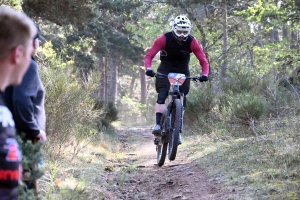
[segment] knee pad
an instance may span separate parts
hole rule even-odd
[[[168,95],[168,92],[170,92],[166,89],[160,89],[158,93],[157,103],[160,104],[164,104],[166,99]]]

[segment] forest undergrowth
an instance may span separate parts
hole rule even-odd
[[[193,130],[193,136],[189,136],[187,143],[187,150],[189,159],[193,160],[205,168],[210,176],[218,176],[222,181],[222,190],[227,191],[227,195],[224,199],[300,199],[300,187],[299,183],[300,171],[299,165],[300,161],[299,142],[299,128],[300,124],[299,117],[294,117],[288,117],[282,120],[279,125],[277,119],[272,119],[264,121],[254,127],[256,134],[247,128],[239,126],[219,124],[212,124],[213,131],[209,134],[205,133],[198,134],[200,130],[198,131]]]
[[[224,85],[223,92],[215,92],[211,84],[201,84],[201,90],[197,89],[200,85],[194,84],[189,95],[188,102],[184,117],[184,142],[180,149],[182,160],[187,169],[195,169],[189,174],[203,173],[205,185],[211,185],[211,179],[217,180],[216,187],[209,187],[214,191],[215,199],[289,199],[294,200],[300,198],[299,185],[300,172],[299,128],[298,98],[295,92],[266,83],[262,81],[257,84],[247,84],[253,82],[251,76],[244,74],[251,79],[236,79],[228,85]],[[144,169],[140,164],[146,160],[137,156],[130,151],[136,147],[136,139],[124,139],[128,136],[122,127],[133,129],[139,125],[135,123],[125,124],[125,121],[118,121],[112,129],[106,128],[98,129],[96,121],[101,119],[102,110],[93,110],[93,105],[88,93],[84,93],[79,88],[77,93],[70,92],[72,84],[62,84],[66,81],[57,82],[67,76],[57,76],[56,84],[47,84],[52,91],[49,95],[47,101],[52,103],[47,106],[50,119],[49,140],[44,148],[44,165],[45,175],[39,180],[40,186],[40,197],[47,200],[66,199],[129,199],[139,199],[143,196],[150,197],[144,199],[156,199],[158,194],[153,190],[140,192],[157,182],[157,176],[152,164]],[[139,187],[141,191],[137,192],[128,185],[128,181],[133,184],[141,183]],[[146,139],[151,142],[152,153],[150,159],[155,161],[155,151],[150,137]],[[163,174],[164,180],[169,180],[166,170],[162,168],[158,171]],[[145,130],[140,130],[133,133],[139,136],[145,134]],[[61,114],[63,110],[70,114],[67,118]],[[67,80],[74,81],[71,74]],[[185,199],[182,193],[178,198]],[[58,110],[56,105],[61,105]],[[140,179],[144,181],[135,182]]]
[[[219,181],[216,193],[220,193],[217,199],[299,199],[299,181],[300,173],[299,164],[300,160],[299,143],[299,117],[283,118],[279,126],[278,120],[270,119],[265,121],[254,127],[256,134],[246,127],[227,124],[211,124],[213,130],[209,133],[193,126],[185,127],[184,142],[179,151],[184,158],[178,165],[183,164],[183,160],[187,160],[188,166],[196,166],[204,172],[209,178]],[[40,196],[44,199],[119,199],[125,199],[127,193],[134,193],[138,200],[142,192],[135,192],[128,186],[129,182],[136,183],[137,177],[150,176],[142,170],[145,166],[144,160],[139,157],[131,157],[137,153],[133,153],[129,150],[135,148],[137,138],[125,140],[126,132],[124,131],[106,133],[102,133],[96,136],[92,142],[75,156],[69,151],[58,157],[52,158],[45,154],[45,174],[40,180]],[[150,161],[155,161],[155,149],[151,147],[153,151],[153,156]],[[145,131],[137,131],[133,134],[144,135]],[[151,187],[151,178],[143,177],[149,181],[148,186]],[[151,136],[146,143],[152,142]],[[134,129],[134,127],[127,127],[127,129]],[[167,170],[167,167],[160,170]]]

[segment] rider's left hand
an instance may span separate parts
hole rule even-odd
[[[201,75],[199,79],[200,82],[204,82],[208,81],[208,77],[204,75]]]
[[[145,74],[148,76],[153,77],[155,76],[155,72],[151,69],[147,69]]]

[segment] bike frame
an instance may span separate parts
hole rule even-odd
[[[167,77],[170,83],[170,87],[168,95],[168,102],[167,109],[164,111],[161,122],[162,130],[160,136],[156,136],[155,142],[156,146],[158,166],[162,166],[165,161],[167,150],[168,152],[168,156],[170,161],[175,160],[177,151],[178,143],[179,138],[182,131],[183,123],[183,109],[184,93],[180,93],[179,87],[183,84],[186,79],[192,79],[195,81],[200,78],[196,76],[192,77],[187,77],[183,74],[177,73],[170,73],[167,75],[157,72],[155,76],[163,76]]]
[[[183,106],[184,93],[180,93],[180,92],[179,88],[180,84],[178,84],[178,80],[176,80],[175,84],[170,86],[169,94],[168,99],[167,114],[168,118],[167,116],[166,130],[171,131],[171,120],[170,113],[172,110],[173,102],[176,100],[174,99],[179,99],[181,100],[181,104],[182,108]],[[183,114],[182,116],[182,114],[183,110],[182,109],[181,116],[181,120],[180,133],[182,129]]]
[[[174,76],[172,85],[170,82],[170,87],[168,95],[167,115],[167,117],[165,126],[165,130],[166,130],[169,132],[174,130],[171,130],[171,119],[170,114],[172,110],[173,102],[174,104],[175,99],[180,99],[181,101],[181,106],[183,107],[184,95],[184,93],[181,93],[179,89],[179,88],[183,83],[185,80],[186,79],[191,79],[195,81],[199,79],[199,77],[197,76],[187,77],[183,74],[178,74],[182,76],[175,77]],[[181,115],[181,119],[180,132],[182,132],[183,122],[183,109],[182,110]],[[156,76],[163,76],[168,77],[169,75],[159,73],[158,71],[156,74]],[[168,74],[172,74],[174,73],[170,73]]]

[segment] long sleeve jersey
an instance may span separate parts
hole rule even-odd
[[[152,65],[152,61],[156,54],[160,51],[162,55],[166,46],[171,46],[168,44],[172,43],[173,47],[175,44],[174,39],[170,38],[172,37],[172,32],[171,32],[164,34],[157,38],[152,46],[145,56],[144,62],[146,69],[150,69]],[[209,64],[202,48],[195,37],[194,37],[190,35],[188,36],[188,40],[190,40],[190,51],[191,53],[192,51],[199,61],[200,66],[201,64],[202,70],[202,74],[207,76],[209,72]],[[167,50],[172,52],[172,47]],[[179,53],[180,51],[180,45],[177,45],[179,49]],[[174,56],[171,58],[169,59],[174,59]],[[162,56],[161,58],[162,61]]]

